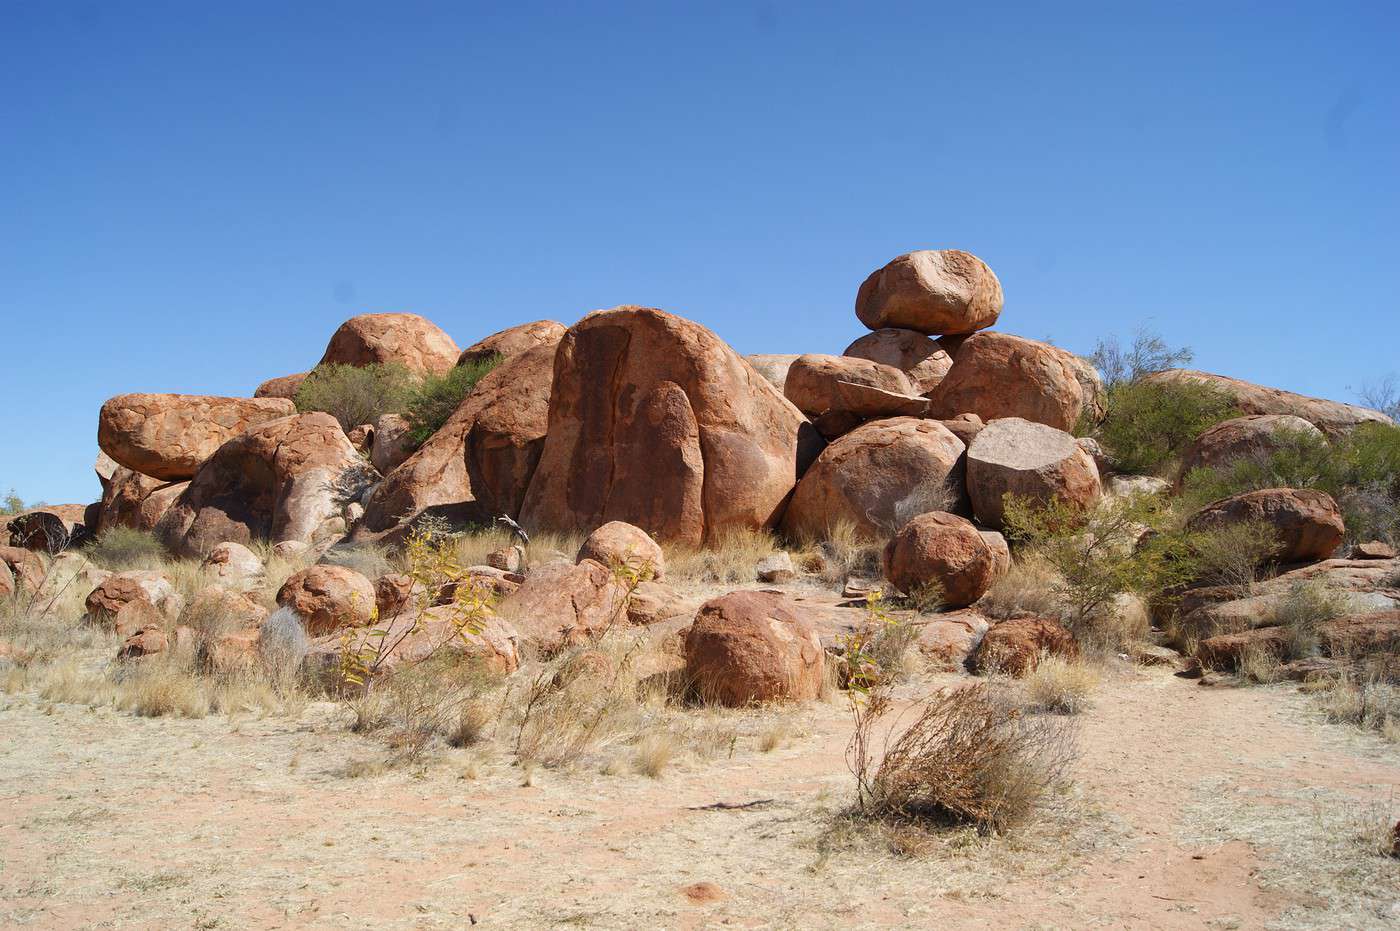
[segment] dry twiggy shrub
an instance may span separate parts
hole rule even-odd
[[[677,584],[720,583],[746,583],[755,581],[757,563],[776,552],[779,548],[776,540],[768,533],[749,530],[734,529],[725,532],[717,541],[700,547],[661,542],[666,564],[667,581]]]
[[[1041,656],[1035,668],[1023,681],[1029,706],[1036,710],[1065,714],[1076,714],[1091,706],[1090,696],[1099,683],[1100,675],[1095,668],[1078,659],[1067,659],[1057,655],[1046,654]]]
[[[653,779],[660,778],[664,770],[678,755],[679,750],[674,735],[664,732],[644,736],[638,741],[633,751],[633,766],[638,773]]]
[[[1073,731],[1064,717],[1030,714],[1016,702],[1009,690],[984,681],[934,695],[923,704],[914,722],[900,731],[895,725],[877,753],[875,746],[877,726],[889,710],[888,697],[874,692],[857,715],[857,725],[847,752],[848,763],[857,779],[859,811],[868,817],[935,825],[970,823],[983,832],[1004,831],[1026,817],[1046,793],[1064,780],[1076,753]]]

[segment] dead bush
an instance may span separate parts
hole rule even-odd
[[[1100,675],[1095,668],[1078,659],[1068,659],[1052,654],[1043,654],[1035,668],[1023,681],[1028,707],[1035,710],[1064,714],[1077,714],[1090,706],[1090,697],[1100,681]]]
[[[856,728],[847,752],[848,763],[857,780],[857,809],[868,817],[933,825],[972,824],[981,832],[1004,831],[1028,815],[1044,795],[1064,779],[1075,756],[1074,734],[1065,717],[1029,714],[1005,687],[984,681],[934,695],[918,708],[918,716],[906,729],[885,720],[891,704],[885,691],[874,692],[856,704]],[[877,731],[886,733],[881,748],[876,750]]]

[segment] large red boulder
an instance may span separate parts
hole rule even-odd
[[[857,339],[846,348],[842,355],[864,359],[899,369],[906,374],[916,394],[926,394],[940,382],[952,366],[952,358],[937,341],[917,331],[894,328],[882,328]]]
[[[920,416],[927,411],[928,402],[919,395],[906,375],[897,368],[860,358],[807,353],[799,358],[789,367],[784,388],[785,396],[815,423],[825,437],[839,436],[863,421],[874,418],[903,415]]]
[[[972,254],[959,250],[922,250],[901,255],[871,274],[859,288],[855,308],[857,317],[872,330],[891,327],[908,329],[927,334],[967,334],[995,324],[1003,305],[1002,288],[996,276],[984,262]]]
[[[228,541],[247,545],[256,540],[314,542],[336,524],[340,508],[332,486],[343,473],[358,466],[360,459],[333,416],[318,412],[290,416],[267,423],[229,440],[214,453],[157,524],[156,532],[169,548],[182,555],[204,557],[214,545]]]
[[[1097,379],[1089,366],[1073,354],[1048,344],[999,332],[979,333],[967,338],[957,350],[951,369],[930,394],[930,415],[943,419],[970,412],[987,421],[1011,416],[1070,431],[1086,411],[1093,415],[1097,406]]]
[[[990,628],[969,658],[969,664],[975,672],[983,673],[996,672],[1017,677],[1025,676],[1037,667],[1041,656],[1046,654],[1075,659],[1079,654],[1079,647],[1068,630],[1058,621],[1046,618],[1026,617],[1002,621]]]
[[[444,374],[455,367],[461,351],[450,336],[424,317],[407,313],[361,314],[346,321],[334,332],[319,365],[339,364],[357,366],[376,364],[398,364],[417,374]]]
[[[800,480],[782,522],[783,533],[795,538],[821,539],[840,523],[851,523],[861,537],[870,540],[886,538],[915,515],[929,511],[967,509],[964,487],[964,444],[938,422],[911,417],[898,417],[866,423],[836,440],[825,449]]]
[[[1250,521],[1260,522],[1272,529],[1280,547],[1275,557],[1282,562],[1309,562],[1328,559],[1344,539],[1345,527],[1339,508],[1330,495],[1314,489],[1271,488],[1238,494],[1206,505],[1187,522],[1188,530],[1203,530]]]
[[[1099,473],[1092,457],[1069,434],[1051,427],[1017,418],[1003,418],[989,422],[968,448],[966,472],[968,491],[977,520],[990,527],[999,528],[1003,525],[1005,496],[1009,494],[1043,505],[1057,499],[1082,511],[1095,506],[1102,494]]]
[[[103,451],[120,465],[162,481],[178,481],[192,478],[201,465],[224,443],[247,430],[294,413],[295,408],[291,401],[280,398],[233,398],[170,394],[125,394],[108,399],[99,412],[98,441]]]
[[[554,321],[542,320],[511,327],[488,336],[462,351],[458,360],[458,365],[477,363],[493,356],[503,359],[511,357],[530,349],[542,346],[556,346],[568,328]]]
[[[310,636],[322,636],[342,629],[368,625],[373,619],[377,604],[376,590],[372,582],[357,571],[342,566],[317,564],[294,574],[288,578],[277,594],[277,603],[296,612]]]
[[[651,308],[625,307],[590,313],[566,333],[556,356],[547,437],[520,515],[525,527],[581,532],[615,519],[642,527],[657,539],[700,544],[736,529],[760,530],[774,526],[797,479],[819,450],[821,440],[800,412],[714,333],[693,322]]]
[[[956,515],[939,511],[919,514],[903,526],[888,543],[882,556],[885,576],[901,591],[911,595],[935,584],[941,590],[943,604],[956,608],[966,607],[981,598],[995,580],[1001,567],[1001,556],[970,521]]]
[[[756,702],[815,699],[821,693],[826,657],[815,628],[788,596],[775,592],[739,591],[716,598],[702,605],[685,638],[685,674],[703,700],[729,706],[742,706]]]
[[[541,454],[548,422],[556,346],[540,345],[508,358],[480,380],[445,424],[411,456],[389,473],[370,498],[356,536],[380,534],[398,528],[427,510],[442,510],[456,517],[481,521],[519,514],[526,490]]]
[[[1225,376],[1191,370],[1172,369],[1143,376],[1145,381],[1159,383],[1190,382],[1214,388],[1231,398],[1236,406],[1245,414],[1272,414],[1296,416],[1313,424],[1330,437],[1342,436],[1362,423],[1394,424],[1392,420],[1381,412],[1354,405],[1314,398],[1278,389],[1258,385]]]
[[[1222,468],[1237,460],[1264,457],[1278,450],[1293,437],[1308,437],[1322,439],[1323,433],[1310,422],[1293,415],[1248,415],[1221,422],[1205,430],[1184,453],[1181,472],[1183,477],[1195,468]]]

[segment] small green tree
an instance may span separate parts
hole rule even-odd
[[[0,516],[7,516],[21,513],[26,510],[26,506],[23,500],[18,496],[12,487],[0,502]]]
[[[1240,413],[1230,396],[1210,386],[1187,381],[1173,382],[1132,381],[1111,385],[1106,392],[1107,415],[1095,433],[1117,468],[1124,472],[1136,474],[1165,474],[1172,471],[1185,448],[1208,428]]]
[[[416,448],[425,442],[444,425],[480,380],[504,360],[501,355],[491,355],[456,367],[442,376],[428,375],[409,395],[405,406],[411,427],[407,437],[411,445]]]

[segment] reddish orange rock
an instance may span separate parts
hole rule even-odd
[[[995,274],[980,258],[960,250],[921,250],[899,256],[870,275],[862,284],[857,294],[855,308],[857,317],[872,330],[891,327],[908,329],[927,334],[967,334],[995,324],[1003,305],[1002,288]]]
[[[739,591],[705,602],[685,638],[686,674],[704,700],[730,706],[741,706],[756,702],[814,699],[820,694],[826,658],[815,628],[790,598],[777,592]]]
[[[447,334],[426,318],[410,313],[361,314],[346,321],[334,332],[319,365],[340,364],[358,366],[377,364],[398,364],[417,374],[444,374],[456,365],[461,350]]]
[[[201,465],[226,441],[258,425],[295,413],[294,405],[289,400],[277,398],[252,399],[170,394],[125,394],[108,399],[99,413],[98,442],[104,452],[119,464],[148,476],[168,482],[192,478]]]

